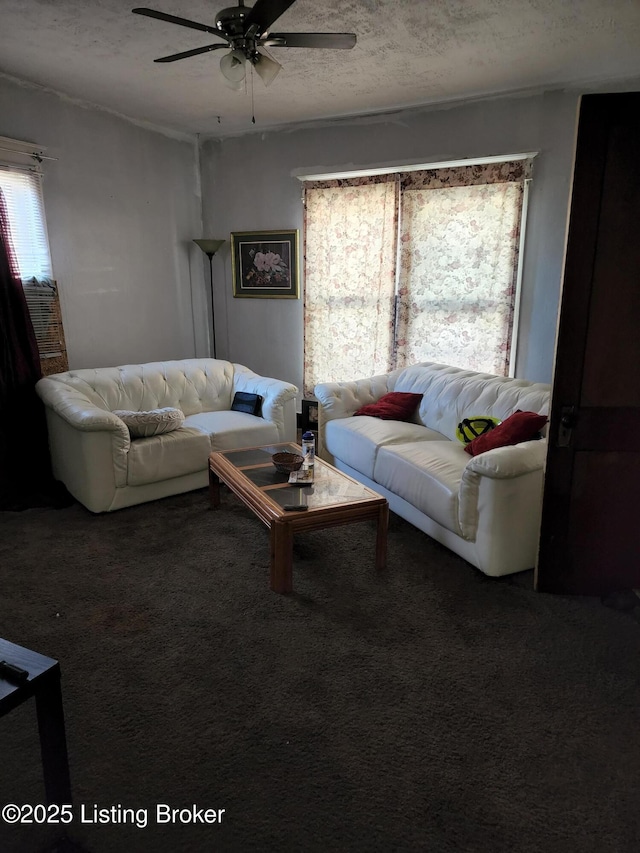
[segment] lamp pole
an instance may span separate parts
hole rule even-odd
[[[224,243],[224,240],[208,239],[194,239],[193,242],[195,242],[207,256],[209,260],[210,274],[211,311],[212,332],[213,358],[216,358],[215,316],[214,307],[214,299],[213,278],[212,261],[213,257]]]
[[[214,301],[213,281],[212,262],[214,254],[213,252],[206,252],[209,260],[210,274],[210,282],[212,325],[213,358],[216,359],[216,347],[215,324]]]

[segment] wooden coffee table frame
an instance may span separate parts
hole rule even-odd
[[[238,452],[234,450],[214,452],[209,455],[209,491],[211,507],[215,509],[220,508],[220,483],[224,482],[229,488],[270,530],[270,585],[273,592],[290,594],[293,590],[292,576],[293,570],[293,537],[296,532],[315,530],[344,525],[371,519],[377,522],[375,553],[375,569],[380,570],[385,569],[389,512],[387,500],[329,464],[320,460],[316,462],[316,480],[323,476],[323,468],[327,469],[331,476],[343,478],[357,485],[367,496],[360,499],[347,499],[301,511],[286,511],[268,493],[274,489],[291,487],[288,482],[259,486],[244,474],[245,470],[273,466],[268,456],[265,462],[239,466],[227,459],[226,454]],[[288,442],[281,444],[267,445],[271,449],[294,449],[298,446]],[[240,448],[244,451],[259,450],[263,448]]]

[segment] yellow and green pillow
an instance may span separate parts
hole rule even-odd
[[[474,439],[489,432],[501,423],[500,419],[491,416],[483,415],[478,415],[465,418],[459,423],[456,432],[457,437],[464,445],[468,444]]]

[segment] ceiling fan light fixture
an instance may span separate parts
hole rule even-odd
[[[282,68],[281,64],[271,58],[262,52],[258,52],[258,55],[254,63],[254,67],[258,75],[262,80],[265,86],[269,86]]]
[[[220,61],[220,69],[223,76],[228,85],[232,88],[237,89],[241,88],[246,76],[246,71],[245,64],[246,60],[244,54],[238,50],[233,50],[223,56]]]
[[[147,8],[133,8],[133,13],[214,35],[222,41],[153,60],[160,63],[172,62],[197,56],[221,48],[229,51],[220,59],[220,70],[226,84],[238,92],[246,88],[248,62],[250,69],[255,68],[265,86],[270,86],[282,67],[268,52],[266,48],[352,49],[358,40],[354,33],[271,33],[272,24],[297,0],[256,0],[252,6],[245,6],[245,0],[236,0],[237,5],[222,9],[215,19],[215,27],[195,21]]]

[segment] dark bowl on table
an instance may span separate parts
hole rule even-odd
[[[289,452],[280,452],[272,455],[271,459],[277,471],[284,474],[288,474],[301,468],[304,460],[302,456],[298,454]]]

